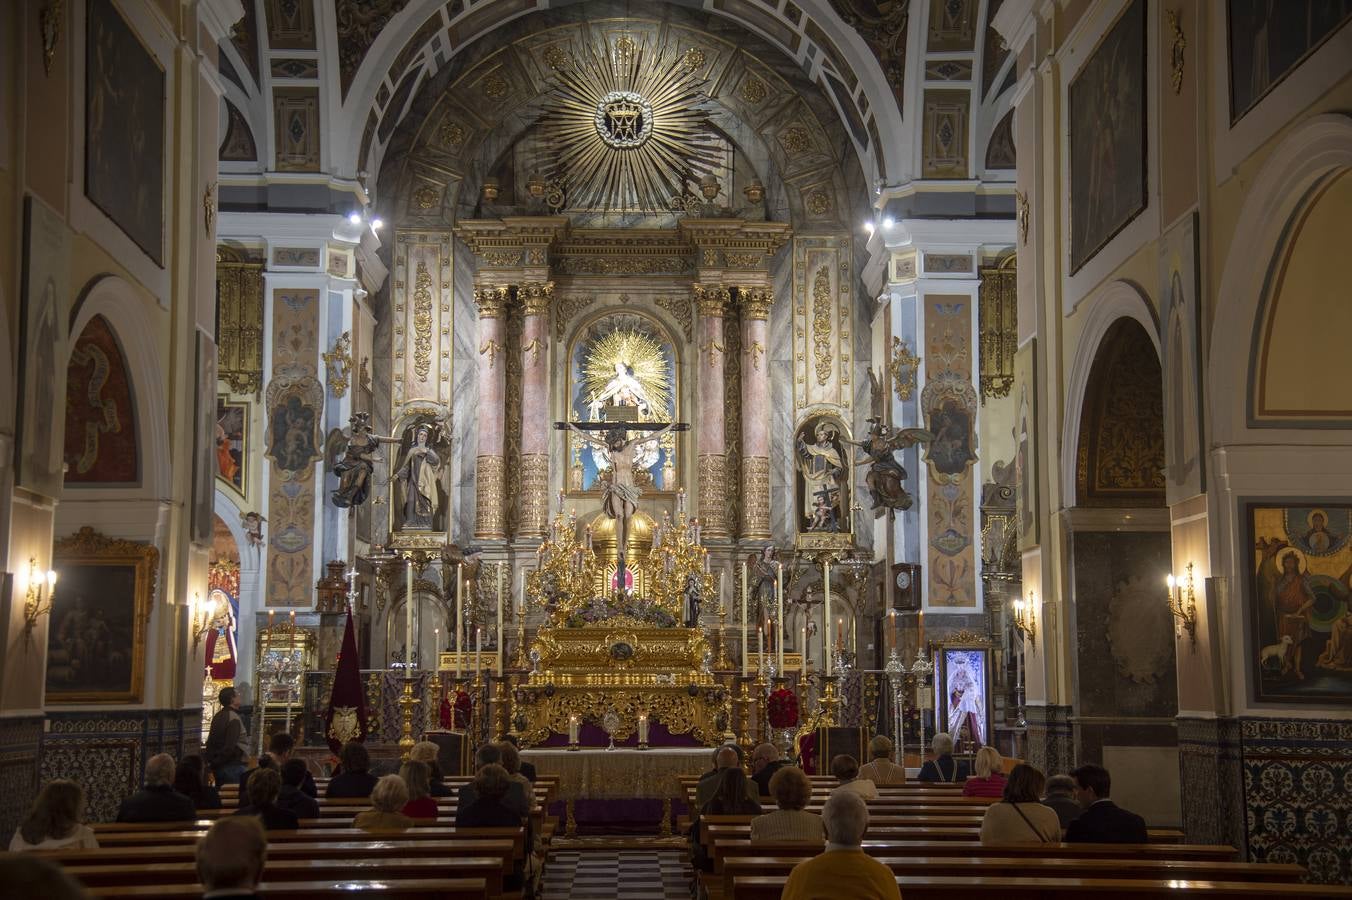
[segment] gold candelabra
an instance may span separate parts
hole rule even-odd
[[[509,731],[509,712],[508,703],[509,693],[508,688],[509,676],[504,675],[495,678],[496,688],[494,699],[495,739],[500,741],[504,739]]]
[[[835,674],[822,676],[824,687],[819,703],[822,711],[823,724],[830,726],[837,726],[837,713],[840,703],[836,688],[836,683],[839,677]]]
[[[431,698],[431,702],[425,715],[425,730],[438,728],[440,724],[440,706],[442,694],[442,683],[439,670],[434,668],[428,682],[428,692]],[[433,665],[438,664],[435,659]]]
[[[726,622],[728,613],[726,601],[720,599],[719,618],[718,655],[716,663],[717,670],[723,671],[732,670],[732,663],[727,653],[727,626]]]
[[[403,688],[399,703],[401,714],[401,735],[398,745],[400,749],[401,761],[407,761],[416,742],[413,736],[413,709],[418,702],[413,693],[413,678],[405,677],[403,681]]]
[[[1028,600],[1017,599],[1014,603],[1014,618],[1013,623],[1016,630],[1022,635],[1026,635],[1031,644],[1036,648],[1037,638],[1037,623],[1035,597],[1034,592],[1030,590]]]
[[[738,743],[744,750],[744,755],[748,760],[754,743],[751,733],[751,710],[752,698],[750,693],[753,677],[738,677],[741,684],[739,701],[740,705],[740,725]]]
[[[1193,651],[1196,651],[1197,638],[1196,634],[1197,624],[1197,612],[1193,571],[1194,565],[1190,561],[1186,567],[1186,576],[1180,581],[1176,581],[1173,575],[1169,574],[1166,579],[1169,610],[1189,636]]]
[[[26,640],[31,641],[33,631],[40,617],[51,614],[54,597],[54,588],[58,575],[52,570],[42,571],[38,569],[36,558],[30,558],[29,575],[24,607],[24,628]],[[45,599],[43,589],[45,585],[46,589]]]

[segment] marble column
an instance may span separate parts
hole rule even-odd
[[[548,318],[554,284],[550,282],[530,282],[520,286],[518,292],[524,308],[524,320],[522,338],[522,413],[519,535],[526,537],[543,536],[547,524],[549,475],[548,458],[550,429],[548,395],[549,341]]]
[[[477,422],[476,495],[475,537],[481,539],[500,539],[506,537],[505,495],[505,394],[506,390],[505,329],[504,312],[509,289],[505,286],[486,286],[475,289],[475,302],[479,312],[478,329],[478,357],[479,401]]]
[[[741,426],[742,448],[741,468],[742,486],[741,509],[741,538],[757,540],[770,540],[770,486],[769,482],[770,420],[769,362],[767,357],[769,312],[773,301],[773,291],[768,287],[744,288],[740,293],[743,327],[741,374]]]
[[[698,501],[698,516],[707,536],[714,538],[727,538],[730,530],[727,514],[727,468],[725,422],[724,351],[724,315],[729,298],[728,289],[718,285],[696,285],[694,291],[698,312],[697,413],[696,426],[698,465],[697,497]]]

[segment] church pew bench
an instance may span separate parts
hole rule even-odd
[[[464,879],[483,879],[488,898],[502,897],[504,873],[502,860],[496,857],[463,857],[457,855],[444,858],[412,857],[335,859],[268,859],[264,874],[269,882],[333,882],[394,879],[399,880],[441,878]],[[160,863],[152,867],[135,864],[89,864],[67,863],[64,869],[88,888],[138,885],[147,887],[176,886],[190,888],[199,884],[195,861]]]
[[[199,835],[213,824],[213,819],[201,819],[190,822],[164,823],[102,823],[93,827],[101,843],[144,843],[157,839],[151,835],[175,832],[194,832]],[[367,834],[359,829],[354,829],[350,818],[335,817],[326,819],[303,819],[299,821],[300,829],[272,832],[271,840],[305,839],[307,834],[329,836],[341,831],[349,831],[355,834]],[[453,816],[431,820],[416,820],[412,830],[417,830],[421,836],[431,829],[456,829]]]
[[[1013,844],[983,845],[978,841],[948,841],[894,840],[870,833],[862,844],[863,850],[871,856],[886,856],[1032,859],[1051,858],[1076,859],[1145,859],[1216,862],[1241,860],[1239,852],[1229,845],[1180,844]],[[736,856],[769,855],[800,855],[805,851],[819,851],[824,845],[804,844],[800,842],[759,842],[753,845],[747,836],[736,838],[718,838],[713,842],[711,855],[717,872],[725,859]]]
[[[355,828],[281,830],[268,832],[269,848],[286,843],[349,842],[373,842],[388,840],[403,842],[414,841],[505,840],[512,841],[514,858],[523,859],[525,852],[525,829],[484,828],[460,829],[451,826],[431,826],[399,832],[385,832],[371,833]],[[126,847],[177,844],[195,845],[203,831],[182,831],[130,833],[100,836],[101,847],[121,846]]]
[[[1296,864],[1266,864],[1231,862],[1135,859],[989,858],[874,856],[897,876],[920,877],[943,876],[972,876],[994,878],[1090,878],[1217,881],[1298,884],[1306,869]],[[813,854],[730,857],[723,861],[722,886],[723,897],[731,897],[735,878],[753,876],[787,876],[795,866]]]
[[[899,876],[896,881],[904,900],[952,900],[956,897],[996,900],[1077,900],[1082,897],[1097,900],[1143,900],[1162,897],[1196,897],[1214,900],[1272,900],[1276,898],[1322,898],[1326,900],[1352,897],[1352,888],[1302,884],[1192,880],[931,876]],[[723,900],[779,900],[788,876],[741,876],[734,880],[733,895]]]
[[[513,866],[515,857],[513,843],[509,840],[410,841],[392,840],[357,841],[269,842],[268,862],[284,860],[336,860],[402,858],[424,858],[442,860],[456,856],[493,858],[499,861],[505,872]],[[195,861],[196,843],[171,844],[128,847],[106,847],[78,850],[34,851],[63,866],[136,864],[146,866]]]
[[[487,896],[485,883],[479,879],[436,878],[397,880],[386,879],[345,881],[281,882],[265,881],[259,885],[259,894],[271,900],[331,900],[335,896],[355,895],[383,900],[482,900]],[[204,890],[200,884],[190,885],[144,886],[121,886],[94,888],[89,891],[90,896],[101,898],[151,898],[155,900],[199,900]]]

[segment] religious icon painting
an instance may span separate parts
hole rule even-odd
[[[1352,504],[1299,501],[1287,505],[1248,503],[1247,512],[1252,553],[1246,602],[1250,609],[1248,670],[1256,701],[1352,705],[1352,540]]]
[[[34,196],[25,197],[24,250],[20,317],[16,430],[16,481],[21,487],[47,497],[59,498],[63,482],[63,421],[54,417],[58,397],[65,393],[66,367],[57,363],[65,355],[66,325],[65,309],[71,295],[69,279],[69,239],[62,217]]]
[[[847,536],[852,532],[851,460],[846,448],[850,440],[849,427],[837,416],[830,413],[819,413],[807,417],[797,429],[794,440],[795,474],[795,509],[798,535],[831,536]]]
[[[232,402],[226,395],[217,395],[213,445],[216,477],[239,494],[244,495],[247,480],[246,469],[248,456],[247,439],[249,420],[249,408],[246,402]]]
[[[1225,5],[1227,28],[1230,119],[1232,125],[1237,122],[1294,70],[1307,60],[1338,30],[1352,20],[1352,6],[1345,2],[1308,3],[1304,4],[1277,3],[1272,0],[1230,0]]]
[[[937,663],[935,678],[937,728],[950,734],[960,751],[970,752],[991,742],[991,715],[990,706],[991,677],[989,648],[956,644],[940,644],[935,655]]]
[[[109,538],[86,526],[74,535],[59,540],[54,544],[53,567],[59,576],[47,627],[46,698],[50,703],[138,703],[142,700],[147,632],[160,552],[152,545]]]

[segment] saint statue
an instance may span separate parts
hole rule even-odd
[[[797,438],[796,447],[799,469],[805,483],[801,515],[808,531],[838,531],[845,485],[848,475],[846,459],[837,428],[824,420],[817,425],[813,434],[814,442],[810,443],[801,435]]]
[[[330,493],[334,504],[340,508],[350,508],[362,505],[368,497],[370,484],[375,462],[381,458],[376,454],[380,443],[399,443],[397,438],[374,435],[367,412],[357,412],[351,417],[342,458],[333,465],[333,471],[340,477],[340,487]]]
[[[683,592],[684,606],[684,625],[689,628],[694,628],[699,626],[701,607],[701,595],[700,576],[692,573],[686,576],[686,581]]]
[[[403,494],[403,513],[402,528],[406,530],[430,530],[433,526],[433,520],[439,506],[437,487],[437,476],[441,463],[440,455],[429,445],[432,434],[432,425],[421,424],[416,427],[413,443],[404,454],[394,474],[402,484]]]
[[[866,455],[856,459],[856,463],[870,466],[866,479],[875,516],[881,516],[884,509],[905,510],[912,506],[913,498],[905,489],[906,471],[895,458],[895,451],[932,440],[932,432],[919,428],[893,429],[876,416],[867,418],[871,429],[863,442],[845,441],[863,450]]]
[[[615,375],[602,390],[593,394],[588,403],[591,420],[600,420],[602,408],[607,405],[636,407],[641,420],[648,420],[652,412],[652,407],[645,390],[633,373],[633,368],[625,361],[617,359],[614,363]]]
[[[973,741],[978,745],[984,745],[984,712],[982,707],[981,688],[966,665],[959,665],[954,672],[949,684],[948,729],[950,734],[957,735],[962,727],[966,726]]]
[[[756,621],[761,622],[768,618],[774,621],[776,617],[776,594],[778,569],[776,561],[776,549],[772,546],[766,546],[757,554],[748,555],[747,561],[749,576],[749,591],[753,604],[752,615]]]

